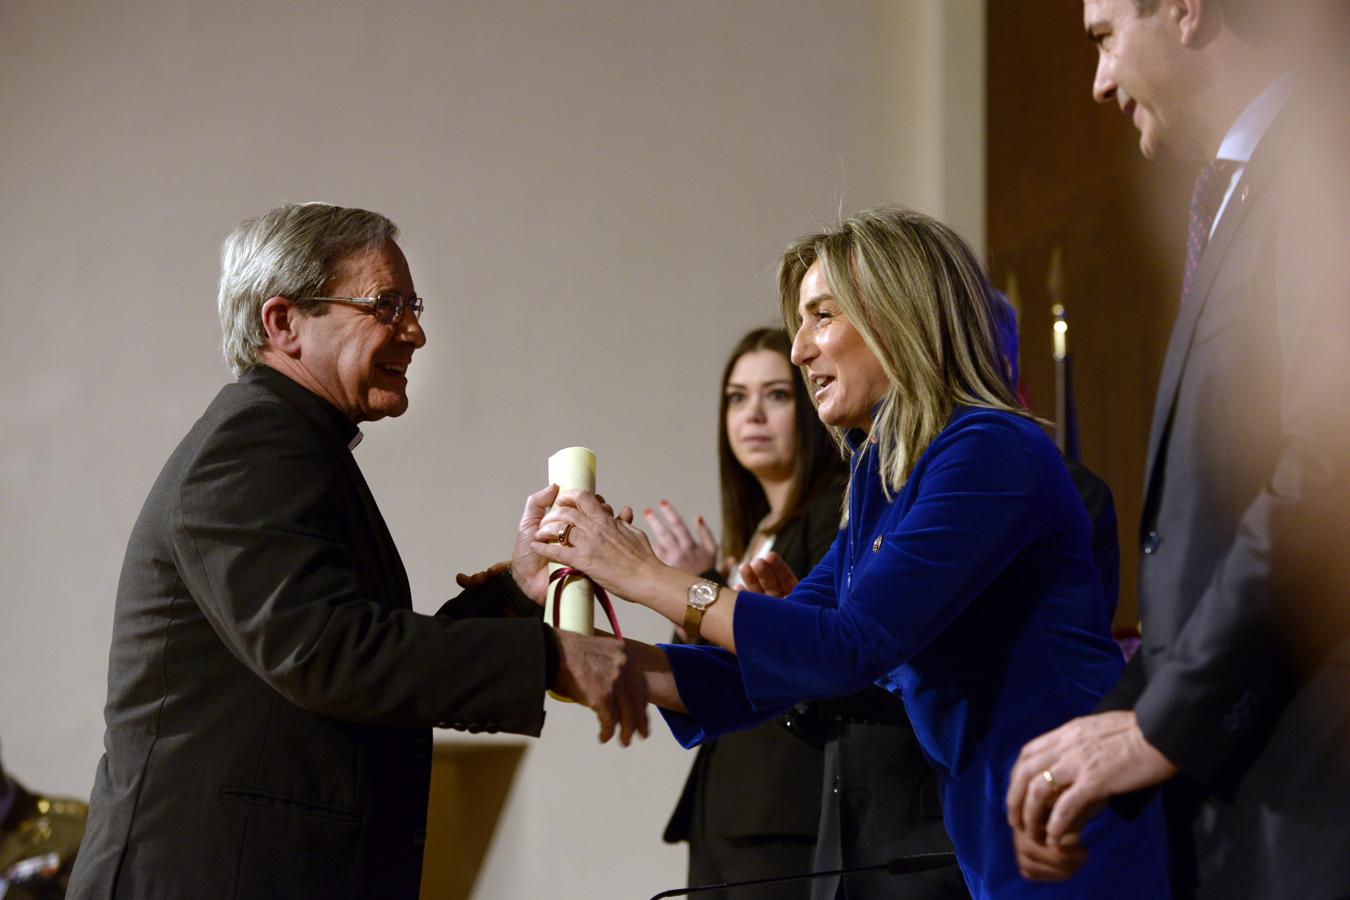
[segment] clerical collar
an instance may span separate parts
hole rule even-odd
[[[334,426],[340,439],[353,451],[363,438],[363,434],[350,418],[330,402],[287,376],[268,366],[259,364],[241,376],[241,380],[256,381],[262,384],[303,410],[319,412],[320,416]]]
[[[1217,158],[1231,160],[1244,164],[1248,163],[1261,139],[1294,91],[1294,76],[1287,72],[1275,80],[1244,109],[1234,122],[1220,144]]]

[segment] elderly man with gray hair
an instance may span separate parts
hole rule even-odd
[[[646,731],[645,690],[618,641],[554,631],[536,618],[546,574],[527,546],[554,491],[531,495],[521,521],[522,544],[511,569],[461,581],[471,587],[432,617],[413,612],[405,569],[352,453],[361,437],[358,424],[405,412],[408,364],[427,339],[419,320],[422,308],[392,222],[375,212],[312,203],[285,205],[241,224],[224,243],[219,298],[225,354],[239,380],[223,388],[164,465],[132,532],[118,588],[109,669],[105,751],[96,775],[88,827],[70,887],[70,897],[417,897],[419,889],[430,769],[431,727],[538,735],[543,723],[542,694],[550,687],[596,710],[603,738]]]

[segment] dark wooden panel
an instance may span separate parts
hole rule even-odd
[[[994,0],[988,4],[987,148],[989,262],[995,285],[1003,286],[1016,273],[1022,310],[1022,374],[1032,409],[1048,419],[1055,410],[1048,277],[1051,254],[1060,247],[1063,261],[1063,299],[1068,311],[1083,462],[1108,482],[1115,493],[1122,538],[1121,600],[1116,620],[1119,625],[1137,621],[1138,531],[1146,448],[1155,391],[1179,294],[1184,251],[1186,207],[1195,168],[1184,164],[1146,162],[1139,153],[1136,132],[1115,105],[1097,106],[1090,94],[1096,54],[1082,32],[1082,5],[1072,0]]]

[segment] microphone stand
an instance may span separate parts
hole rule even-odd
[[[672,897],[688,896],[711,891],[774,884],[836,876],[851,875],[884,870],[891,875],[913,874],[956,864],[956,853],[947,851],[916,854],[898,857],[884,863],[791,875],[706,885],[681,887],[663,891],[653,896],[650,900],[661,900]]]

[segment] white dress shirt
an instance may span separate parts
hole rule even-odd
[[[1227,189],[1212,223],[1209,236],[1212,237],[1233,193],[1257,145],[1292,94],[1294,86],[1292,75],[1285,74],[1274,81],[1246,107],[1234,122],[1221,142],[1217,158],[1235,161],[1239,163],[1232,175]]]

